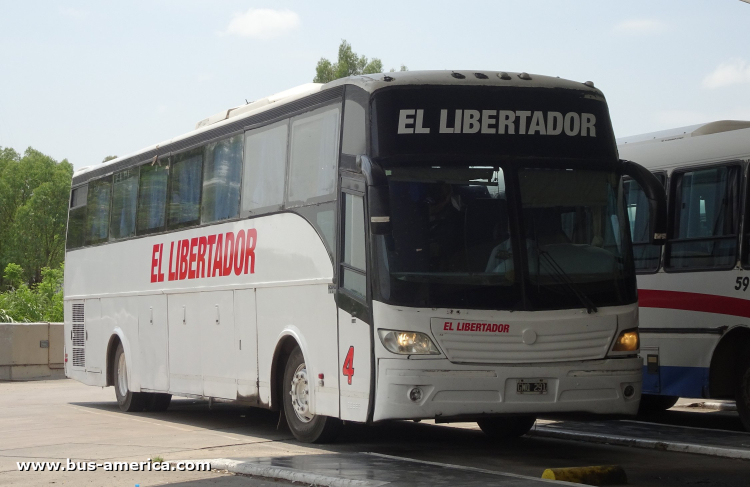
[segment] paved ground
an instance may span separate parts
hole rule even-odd
[[[277,428],[277,417],[269,412],[219,404],[210,410],[206,402],[177,398],[166,413],[121,414],[115,403],[113,390],[88,387],[73,381],[61,380],[48,382],[0,383],[0,485],[134,485],[149,486],[170,483],[187,487],[252,485],[285,486],[289,483],[233,476],[214,472],[129,472],[113,474],[109,472],[18,472],[16,461],[64,461],[69,458],[81,461],[142,461],[159,455],[168,461],[220,458],[265,461],[296,457],[313,466],[341,458],[362,458],[364,452],[373,452],[402,458],[492,470],[539,478],[545,468],[594,465],[621,464],[627,471],[631,485],[668,487],[686,485],[746,487],[749,461],[528,436],[512,443],[499,444],[488,439],[471,424],[443,426],[426,423],[396,422],[374,426],[348,425],[338,443],[321,447],[298,444],[284,428]],[[684,425],[720,429],[738,418],[727,412],[693,412],[679,410],[665,413],[671,422],[677,421],[671,414],[679,414]],[[468,480],[460,470],[450,474]],[[317,463],[312,455],[322,455]]]

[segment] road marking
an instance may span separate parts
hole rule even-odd
[[[551,480],[499,471],[466,466],[428,461],[390,455],[372,452],[363,452],[364,454],[384,458],[423,464],[460,470],[489,474],[497,476],[504,476],[538,482],[550,483],[558,485],[580,485],[562,481]]]

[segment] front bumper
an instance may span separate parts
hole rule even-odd
[[[480,415],[507,414],[542,414],[572,412],[581,413],[634,415],[637,411],[641,394],[642,362],[638,357],[573,362],[525,365],[456,365],[445,359],[406,360],[402,359],[378,359],[377,389],[373,419],[377,421],[389,419],[425,419]],[[517,394],[516,387],[517,379],[547,379],[547,393],[543,395]],[[415,401],[408,394],[415,386],[421,390],[421,398]],[[631,397],[625,397],[624,391],[628,385],[635,389]]]

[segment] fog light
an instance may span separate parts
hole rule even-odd
[[[624,388],[624,396],[627,398],[629,398],[633,396],[635,392],[635,390],[633,386],[631,385],[629,385]]]
[[[409,392],[409,399],[414,402],[420,402],[423,396],[423,393],[421,389],[417,387],[413,387]]]
[[[612,351],[623,352],[636,352],[639,348],[639,334],[637,329],[630,329],[622,332],[618,336],[612,349]]]

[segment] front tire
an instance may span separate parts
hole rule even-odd
[[[498,417],[479,419],[477,423],[482,431],[489,436],[496,439],[512,439],[520,437],[529,432],[535,423],[537,417],[531,416],[509,416],[507,417]]]
[[[739,415],[744,427],[748,431],[750,431],[750,361],[747,361],[740,371],[739,381],[736,392],[736,404]]]
[[[128,380],[126,359],[123,348],[120,342],[116,351],[115,356],[112,381],[114,385],[117,401],[121,410],[125,412],[139,412],[143,410],[145,405],[145,394],[133,392],[128,389]]]
[[[281,390],[284,412],[289,428],[297,440],[307,443],[327,443],[333,441],[341,429],[341,421],[337,418],[312,414],[309,407],[310,399],[309,392],[311,388],[308,372],[301,349],[297,346],[291,353],[286,364]]]

